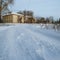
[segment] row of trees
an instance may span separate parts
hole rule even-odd
[[[51,16],[52,17],[43,18],[45,17],[36,17],[36,23],[49,23],[58,24],[59,23],[60,25],[60,18],[57,20],[53,20],[55,19]]]
[[[33,16],[33,11],[29,11],[26,10],[17,12],[18,14],[22,14],[26,16]]]
[[[60,18],[56,21],[55,22],[55,23],[59,23],[60,25]]]
[[[46,18],[42,17],[35,17],[35,22],[33,23],[57,23],[55,24],[60,23],[60,17],[58,20],[54,20],[53,16],[51,16]],[[31,11],[27,11],[26,10],[17,12],[19,14],[23,14],[25,18],[26,21],[26,16],[32,16],[30,17],[34,18],[34,13]],[[30,20],[31,20],[31,19],[30,18]]]

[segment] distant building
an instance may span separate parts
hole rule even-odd
[[[6,23],[24,23],[24,15],[15,13],[10,13],[3,16],[3,22]]]
[[[27,23],[35,23],[35,21],[34,17],[30,16],[25,16],[25,18],[24,22]]]
[[[35,18],[33,16],[33,12],[32,11],[28,11],[24,10],[25,11],[20,11],[16,13],[23,14],[24,16],[24,23],[35,23]]]
[[[20,14],[20,13],[12,13],[11,12],[2,16],[3,20],[4,23],[35,23],[35,18],[33,17],[33,13],[32,12],[29,12],[30,11],[26,12],[26,15],[25,14]],[[29,13],[28,12],[29,12]]]

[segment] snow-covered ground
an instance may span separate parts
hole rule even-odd
[[[53,30],[58,31],[60,31],[60,24],[40,24],[40,28]],[[37,23],[37,25],[38,25],[38,24]]]
[[[0,60],[60,60],[60,31],[56,31],[51,29],[46,29],[43,27],[40,26],[42,25],[34,24],[15,24],[17,25],[9,26],[3,26],[5,27],[1,26],[0,29]]]

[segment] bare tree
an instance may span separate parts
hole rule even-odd
[[[8,8],[8,7],[11,3],[12,5],[14,0],[0,0],[0,23],[2,23],[2,18],[1,20],[2,14],[2,10],[3,12],[9,9]]]

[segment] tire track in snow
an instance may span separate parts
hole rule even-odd
[[[25,47],[25,49],[23,48],[23,50],[25,50],[26,54],[28,50],[29,55],[32,56],[32,57],[34,60],[37,60],[38,58],[36,58],[36,57],[39,57],[37,56],[38,54],[37,55],[35,49],[37,49],[35,48],[36,47],[36,45],[39,46],[36,44],[36,42],[33,41],[31,38],[32,38],[32,36],[31,33],[27,31],[26,28],[22,28],[22,29],[20,29],[20,31],[23,30],[22,33],[20,32],[20,35],[19,34],[17,38],[20,41],[20,45],[22,45],[21,43],[23,43],[24,44],[23,47]],[[35,58],[34,58],[34,55],[35,55]],[[31,48],[32,50],[29,49]],[[29,38],[28,36],[30,36]],[[34,47],[33,45],[35,45]],[[25,49],[27,49],[27,51]],[[35,52],[33,52],[34,50]],[[43,60],[43,58],[41,58]],[[19,29],[18,29],[19,30]],[[21,36],[22,35],[22,36]],[[32,43],[33,42],[33,43]],[[27,46],[28,45],[28,46]]]

